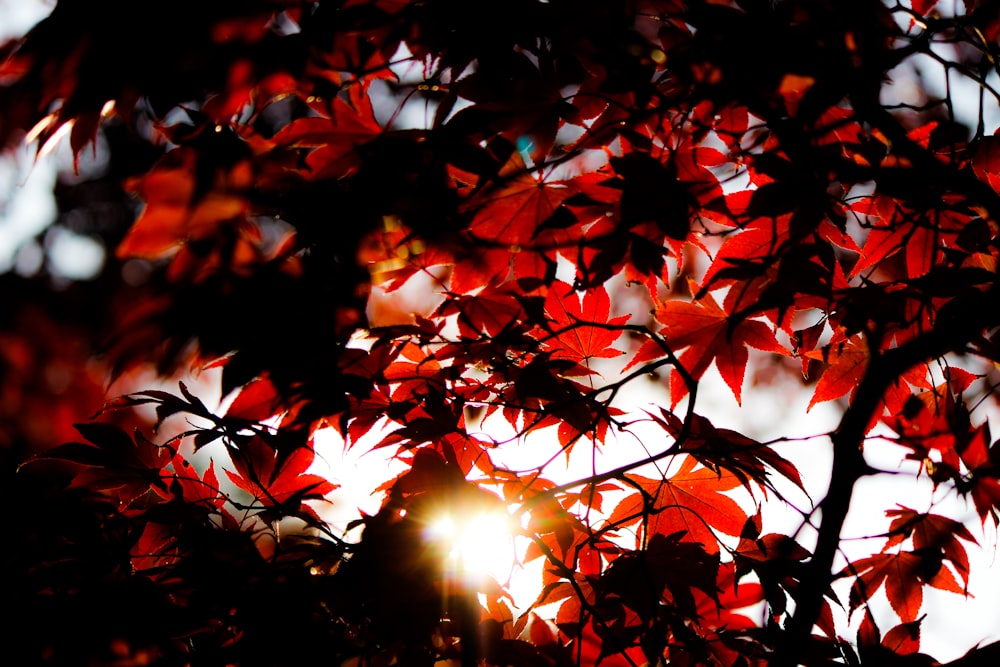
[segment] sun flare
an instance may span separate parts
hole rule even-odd
[[[441,515],[429,523],[427,530],[427,537],[442,544],[447,559],[443,566],[451,576],[459,576],[470,585],[478,583],[486,576],[492,577],[502,584],[510,579],[517,566],[514,537],[509,516],[498,512],[480,512],[467,514],[451,513]]]

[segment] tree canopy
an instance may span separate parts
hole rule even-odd
[[[989,0],[319,0],[231,0],[154,2],[58,0],[47,18],[0,48],[0,145],[68,156],[54,189],[57,217],[32,243],[38,258],[0,274],[6,308],[0,316],[0,495],[12,509],[3,563],[6,647],[22,664],[163,665],[651,665],[975,665],[996,661],[995,627],[948,656],[929,655],[922,632],[938,614],[977,591],[976,553],[996,550],[1000,483],[1000,445],[990,436],[1000,382],[1000,91],[1000,7]],[[482,521],[490,513],[507,518],[520,562],[539,574],[533,600],[515,600],[502,576],[461,577],[461,548],[434,536],[436,521]],[[52,252],[59,232],[90,238],[107,252],[93,277],[61,278]],[[767,436],[737,428],[710,397],[722,390],[738,404],[752,394],[774,396]],[[362,513],[340,489],[357,472],[330,452],[386,459],[384,479],[368,484],[374,508]],[[859,487],[908,479],[915,501],[859,502]],[[826,407],[836,422],[804,435],[791,429]],[[863,536],[845,530],[849,511],[871,529]]]

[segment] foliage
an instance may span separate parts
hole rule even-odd
[[[920,648],[932,589],[961,597],[976,585],[968,550],[994,547],[1000,497],[1000,451],[984,413],[995,404],[1000,246],[1000,139],[995,135],[1000,16],[991,1],[523,0],[472,3],[453,0],[239,0],[148,2],[62,0],[28,35],[5,46],[0,73],[0,142],[48,149],[65,136],[77,171],[57,187],[61,225],[103,240],[110,254],[98,278],[52,290],[45,276],[2,276],[9,307],[2,317],[4,497],[15,510],[14,547],[3,556],[10,649],[22,664],[292,665],[320,659],[334,665],[731,665],[936,664]],[[458,584],[440,566],[451,555],[426,532],[438,513],[458,510],[511,511],[528,563],[542,561],[539,595],[517,607],[497,581]],[[713,365],[737,403],[764,385],[762,367],[818,404],[837,402],[840,422],[830,432],[766,441],[727,427],[702,407]],[[341,527],[327,517],[347,470],[322,473],[317,443],[335,431],[348,451],[385,452],[397,465],[375,493],[382,507]],[[927,483],[923,510],[895,504],[875,510],[882,527],[864,556],[845,549],[844,523],[861,479],[909,474]],[[211,368],[222,379],[219,408],[185,382],[155,383],[147,369],[165,377]],[[833,449],[817,498],[802,461]],[[801,514],[800,530],[772,529],[766,520],[775,505]],[[946,496],[964,498],[976,519],[967,523],[937,507]],[[872,452],[893,443],[907,465],[883,469]],[[988,663],[996,646],[975,647],[953,664]],[[567,478],[564,462],[590,459],[589,472]],[[948,75],[949,86],[935,93],[928,69]],[[510,451],[537,456],[527,468],[511,465]],[[99,150],[108,160],[103,172],[86,166]],[[658,398],[642,407],[629,399],[637,390]],[[105,403],[101,382],[119,380]]]

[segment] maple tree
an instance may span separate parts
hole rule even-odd
[[[22,664],[169,665],[435,665],[932,665],[924,628],[947,609],[927,601],[943,594],[958,602],[977,592],[973,554],[996,549],[1000,502],[1000,450],[989,425],[999,386],[1000,126],[1000,6],[987,0],[521,0],[483,4],[448,0],[176,0],[170,3],[58,0],[48,18],[0,50],[0,144],[66,149],[73,162],[56,188],[60,226],[100,240],[109,255],[95,278],[57,285],[46,275],[1,275],[7,308],[0,318],[2,495],[16,515],[3,561],[8,646]],[[429,527],[458,511],[509,515],[522,564],[542,564],[533,600],[513,600],[508,583],[490,576],[459,580],[443,564],[456,557]],[[741,401],[779,389],[804,395],[803,413],[836,405],[836,425],[807,435],[741,433],[704,398],[715,390]],[[320,446],[333,440],[348,454],[386,455],[385,478],[370,485],[377,509],[360,513],[338,489],[354,473]],[[861,485],[912,476],[919,501],[858,502]],[[946,664],[992,664],[1000,650],[987,629]],[[876,526],[861,541],[845,527],[849,511]],[[770,520],[777,511],[797,517],[791,529]]]

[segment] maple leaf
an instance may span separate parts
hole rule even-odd
[[[175,533],[170,526],[154,522],[148,522],[144,526],[138,540],[130,553],[131,564],[134,570],[155,578],[157,571],[164,570],[175,564],[181,555],[178,547]]]
[[[264,506],[289,515],[300,513],[317,520],[319,515],[301,501],[309,499],[321,499],[339,486],[318,475],[305,473],[313,462],[315,454],[311,447],[297,447],[285,456],[259,436],[255,436],[237,448],[231,448],[230,452],[235,471],[226,471],[228,477],[237,486],[251,495]]]
[[[190,216],[189,208],[194,197],[195,185],[193,174],[196,156],[192,151],[175,151],[156,169],[130,184],[146,202],[144,210],[118,248],[118,255],[124,257],[131,256],[156,259],[169,253],[185,239],[187,223]]]
[[[523,317],[523,309],[514,292],[505,289],[489,287],[473,295],[458,295],[445,301],[438,310],[438,315],[447,316],[458,313],[457,321],[461,335],[476,340],[484,335],[494,337]]]
[[[974,544],[978,543],[966,527],[956,520],[936,514],[920,513],[898,504],[897,509],[886,510],[886,516],[894,518],[889,527],[890,536],[882,550],[883,551],[900,544],[908,537],[912,537],[914,550],[919,552],[930,551],[940,551],[945,559],[951,562],[967,588],[970,570],[968,557],[964,546],[959,542],[959,538]]]
[[[311,177],[317,180],[342,177],[354,170],[361,161],[357,148],[382,133],[382,128],[376,120],[366,85],[349,86],[349,98],[335,97],[325,115],[305,117],[291,122],[272,138],[274,144],[294,149],[304,149],[308,151],[305,161],[309,168]]]
[[[967,595],[969,564],[965,549],[957,538],[976,543],[971,533],[957,521],[938,515],[917,512],[902,506],[885,512],[893,520],[890,525],[890,535],[881,553],[851,563],[841,574],[850,573],[856,577],[850,592],[850,608],[852,612],[867,600],[884,584],[890,604],[904,624],[916,621],[923,599],[924,585],[942,590]],[[885,553],[888,549],[900,546],[906,538],[912,538],[913,550]],[[950,568],[944,566],[945,561],[951,562],[966,587],[959,584]]]
[[[991,186],[994,190],[1000,192],[1000,138],[993,136],[988,136],[980,139],[976,146],[975,152],[972,158],[972,167],[976,175]]]
[[[232,228],[249,241],[256,240],[256,228],[245,219],[250,206],[246,195],[254,177],[253,166],[245,159],[229,167],[212,164],[212,160],[182,146],[166,154],[148,174],[128,180],[125,187],[138,193],[145,202],[144,209],[115,250],[119,258],[137,258],[154,260],[177,254],[186,243],[216,238],[225,228]]]
[[[220,489],[214,461],[210,462],[203,475],[199,475],[188,460],[178,454],[174,456],[172,463],[173,472],[162,471],[163,478],[170,487],[172,492],[177,493],[188,503],[195,504],[218,511],[224,506],[225,498]],[[160,491],[160,495],[166,498],[170,498],[165,491]]]
[[[946,381],[925,391],[913,393],[896,386],[886,393],[885,403],[888,416],[883,416],[881,420],[899,435],[901,444],[911,447],[915,451],[909,456],[917,460],[926,460],[931,451],[936,451],[941,455],[942,470],[950,470],[957,474],[960,464],[958,449],[973,436],[967,408],[961,399],[962,394],[977,377],[958,368],[952,367],[945,370]]]
[[[397,349],[395,358],[381,369],[383,376],[393,386],[391,395],[394,402],[404,402],[428,393],[430,384],[434,384],[442,371],[441,365],[434,356],[416,344],[409,342],[405,342]]]
[[[674,350],[686,349],[677,358],[693,380],[698,380],[713,361],[736,399],[740,403],[745,370],[748,360],[748,345],[760,350],[777,353],[784,352],[770,327],[762,322],[750,319],[731,321],[729,314],[719,306],[709,292],[700,299],[689,301],[674,300],[659,304],[655,310],[655,318],[665,325],[660,332]],[[680,374],[672,373],[670,382],[671,400],[675,406],[689,391]]]
[[[857,634],[858,658],[864,664],[902,665],[906,664],[921,665],[932,665],[936,663],[931,657],[918,652],[920,643],[921,625],[925,616],[914,621],[901,623],[891,628],[883,637],[870,611],[866,609]]]
[[[857,247],[850,237],[828,220],[820,221],[809,237],[794,241],[792,231],[793,216],[783,215],[776,218],[757,218],[738,231],[727,235],[702,280],[702,292],[730,286],[722,307],[730,313],[764,314],[775,324],[788,330],[792,315],[798,311],[813,309],[826,310],[837,291],[848,287],[847,278],[830,245],[857,251]]]
[[[467,231],[472,237],[508,246],[519,246],[533,238],[540,225],[553,216],[561,204],[575,192],[571,181],[551,180],[552,171],[534,176],[524,168],[523,161],[516,152],[508,164],[504,166],[495,185],[479,192],[462,207],[466,211],[476,211]]]
[[[577,538],[577,529],[581,527],[575,517],[562,508],[556,500],[552,499],[538,505],[532,509],[529,521],[529,530],[539,535],[540,540],[551,550],[564,558],[569,552]],[[536,543],[528,548],[525,558],[530,560],[543,554]]]
[[[638,664],[645,664],[644,653],[640,646],[631,646],[623,649],[617,648],[623,645],[623,640],[610,632],[606,624],[598,622],[591,616],[589,622],[583,625],[579,633],[579,655],[583,664],[608,667],[631,667]],[[571,613],[571,608],[564,604]],[[579,614],[576,621],[579,622]],[[570,612],[568,616],[573,617]]]
[[[996,509],[1000,506],[1000,447],[995,443],[990,444],[990,432],[987,423],[976,430],[969,442],[961,452],[961,459],[969,471],[967,477],[958,484],[959,491],[965,494],[971,494],[977,512],[983,525],[988,517],[992,517],[995,524],[999,523]]]
[[[426,272],[433,267],[447,265],[454,261],[452,255],[443,248],[434,245],[430,246],[397,216],[387,215],[382,218],[381,228],[372,231],[363,238],[358,248],[358,263],[369,267],[373,285],[382,286],[387,293],[399,290],[410,278],[419,273]]]
[[[723,468],[739,478],[744,487],[751,491],[751,479],[765,489],[770,487],[766,466],[792,482],[800,489],[805,491],[799,472],[794,465],[771,448],[738,432],[714,426],[710,420],[699,414],[691,414],[685,430],[683,421],[672,412],[661,407],[658,416],[646,411],[654,421],[662,426],[674,439],[686,438],[682,443],[684,451],[706,467],[713,469]]]
[[[776,250],[789,239],[789,221],[787,215],[774,219],[758,218],[739,231],[728,235],[717,252],[702,281],[707,288],[714,288],[735,282],[746,276],[753,266],[754,273],[763,273],[772,260]]]
[[[718,540],[714,530],[729,535],[738,535],[745,519],[745,513],[733,499],[724,493],[741,484],[738,476],[725,471],[715,472],[705,467],[699,467],[695,457],[685,456],[680,468],[670,478],[652,479],[636,474],[628,474],[627,478],[643,490],[632,494],[619,502],[608,518],[609,526],[624,527],[644,521],[648,534],[669,535],[682,532],[685,540],[702,544],[704,549],[712,553],[718,552]]]
[[[265,376],[253,380],[242,387],[226,412],[226,416],[230,418],[243,419],[260,422],[268,419],[274,415],[280,399],[276,389],[270,379]]]
[[[757,583],[746,581],[737,583],[738,580],[733,561],[720,564],[717,585],[718,592],[713,596],[695,587],[690,588],[697,605],[697,624],[701,629],[708,644],[708,650],[718,659],[720,664],[734,665],[740,660],[742,653],[737,646],[729,645],[724,636],[738,630],[748,630],[757,627],[750,610],[764,600],[763,587]]]
[[[949,569],[942,566],[940,554],[930,552],[903,551],[898,553],[881,553],[853,562],[842,574],[849,572],[857,577],[850,591],[850,610],[855,610],[881,588],[885,583],[885,591],[892,608],[904,623],[916,621],[923,599],[923,589],[925,585],[942,590],[960,594],[964,592]]]
[[[885,635],[882,640],[881,645],[898,655],[907,655],[915,653],[919,650],[920,642],[920,626],[923,619],[919,619],[909,623],[902,623],[890,629]]]
[[[932,223],[922,219],[920,215],[901,207],[895,199],[880,194],[853,204],[852,209],[868,216],[870,231],[860,251],[861,256],[851,271],[850,277],[854,278],[871,269],[875,269],[883,262],[898,252],[902,252],[905,259],[906,276],[912,278],[928,275],[940,262],[945,249],[960,248],[957,234],[971,222],[968,216],[959,212],[947,210],[935,212],[936,218]]]
[[[865,372],[869,357],[869,351],[862,335],[858,334],[847,340],[828,345],[822,349],[806,352],[804,356],[825,362],[829,365],[824,369],[819,379],[807,409],[808,410],[818,403],[836,399],[854,390]]]
[[[132,438],[117,424],[99,422],[92,422],[73,425],[88,442],[69,442],[53,448],[33,460],[50,459],[68,461],[82,466],[72,480],[71,487],[89,489],[118,498],[121,504],[127,506],[154,488],[161,490],[166,486],[160,478],[160,470],[168,464],[176,450],[172,445],[157,445],[146,438],[137,429]]]
[[[594,358],[612,358],[625,353],[612,346],[624,331],[615,328],[625,323],[630,317],[625,315],[609,319],[611,302],[607,291],[602,287],[586,291],[581,296],[566,283],[556,282],[550,288],[543,307],[550,320],[549,325],[552,335],[543,339],[543,346],[552,351],[551,360],[567,359],[580,364]]]

